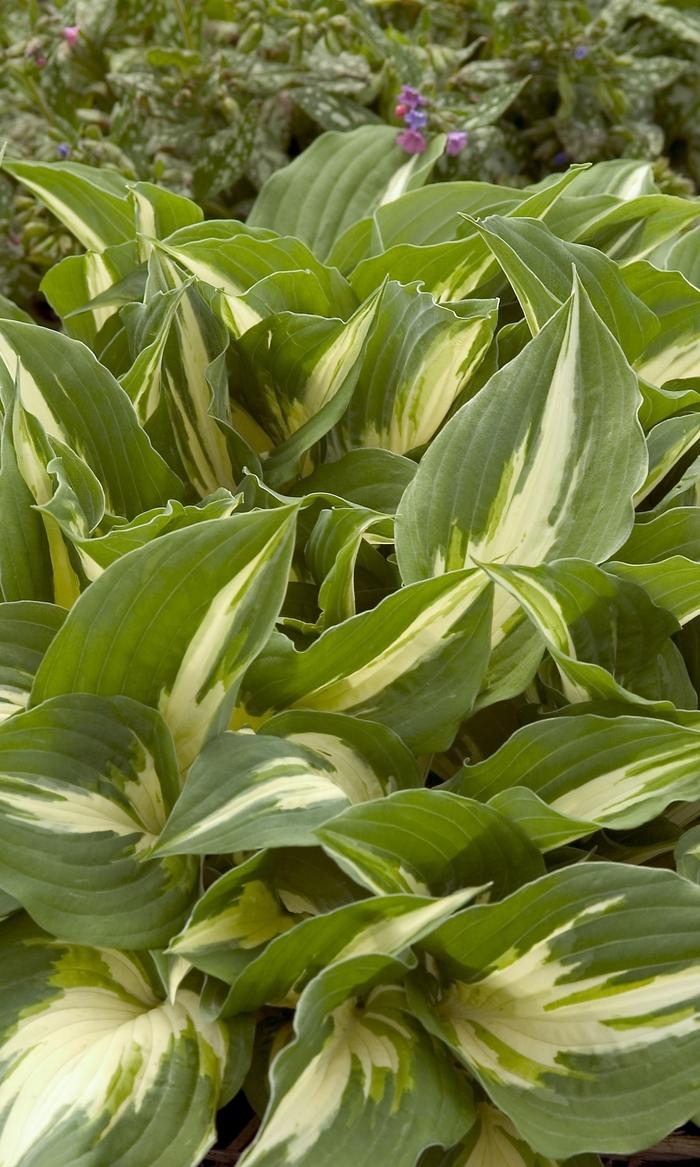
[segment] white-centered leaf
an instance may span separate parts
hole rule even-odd
[[[197,862],[187,857],[153,860],[147,857],[178,795],[178,772],[170,735],[156,712],[125,698],[109,700],[84,693],[55,698],[0,725],[0,885],[14,895],[41,926],[71,941],[139,948],[164,946],[184,921],[196,894]]]
[[[24,1167],[29,1163],[79,1164],[89,1167],[192,1167],[215,1141],[215,1109],[242,1081],[250,1059],[251,1027],[246,1019],[225,1025],[205,1017],[197,993],[182,988],[172,1004],[162,1000],[156,973],[149,959],[114,950],[70,946],[27,927],[27,920],[17,917],[2,925],[3,960],[0,975],[0,1057],[4,1075],[0,1091],[0,1161],[4,1167]]]
[[[695,1062],[700,1041],[700,943],[696,926],[700,888],[670,872],[607,862],[563,869],[534,882],[498,904],[468,908],[423,941],[451,983],[438,990],[431,1006],[416,992],[413,1002],[425,1024],[451,1047],[535,1150],[561,1158],[603,1147],[612,1152],[629,1153],[650,1145],[694,1112],[698,1104]]]
[[[278,1056],[271,1069],[272,1095],[257,1138],[241,1162],[247,1167],[269,1167],[313,1163],[315,1167],[371,1167],[378,1162],[412,1165],[424,1147],[436,1142],[450,1145],[472,1124],[474,1116],[472,1093],[466,1080],[457,1074],[443,1050],[423,1029],[412,1014],[403,988],[390,982],[404,971],[399,961],[378,957],[358,957],[324,971],[303,993],[295,1018],[295,1040]]]

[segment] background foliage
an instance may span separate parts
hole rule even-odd
[[[13,155],[50,159],[61,157],[114,167],[127,177],[155,180],[202,203],[208,216],[244,216],[265,179],[323,131],[382,121],[397,123],[392,110],[401,84],[418,85],[431,99],[432,130],[469,129],[469,149],[441,163],[436,177],[477,178],[521,186],[571,162],[624,156],[657,159],[661,188],[682,191],[699,182],[700,20],[692,3],[649,0],[436,0],[387,3],[364,0],[308,0],[296,8],[290,0],[143,0],[69,0],[58,2],[0,0],[0,131]],[[34,303],[39,275],[72,246],[69,237],[59,234],[31,196],[19,195],[6,179],[0,188],[1,292],[26,305]],[[79,30],[67,41],[64,29]]]

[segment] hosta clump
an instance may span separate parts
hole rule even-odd
[[[70,163],[7,165],[88,248],[49,271],[43,286],[64,330],[41,329],[6,300],[0,321],[2,415],[0,562],[0,909],[2,913],[0,1147],[1,1166],[196,1167],[215,1138],[215,1115],[241,1088],[262,1120],[245,1167],[367,1167],[383,1157],[397,1167],[597,1164],[597,1153],[634,1153],[700,1112],[695,1064],[700,1044],[698,629],[700,625],[700,204],[657,192],[647,163],[622,162],[576,169],[525,191],[468,182],[426,186],[431,158],[406,159],[381,126],[323,139],[265,187],[248,223],[204,220],[193,202]]]

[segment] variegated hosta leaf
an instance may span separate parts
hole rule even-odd
[[[357,306],[357,300],[347,282],[336,269],[322,264],[301,239],[271,231],[265,231],[237,221],[228,221],[225,236],[221,224],[214,224],[218,229],[215,234],[209,222],[194,230],[176,232],[172,238],[159,245],[159,250],[197,279],[221,293],[220,315],[234,334],[239,336],[269,315],[284,308],[291,311],[348,318]]]
[[[618,829],[635,827],[654,818],[674,801],[700,801],[700,724],[694,729],[652,717],[619,715],[613,718],[584,714],[572,717],[559,717],[526,726],[512,735],[504,745],[485,761],[463,767],[448,784],[448,788],[468,797],[485,801],[512,787],[527,787],[560,814],[588,822],[591,831],[601,826]]]
[[[36,671],[49,645],[65,619],[66,611],[56,605],[34,601],[18,601],[0,604],[0,722],[26,708]]]
[[[139,240],[139,249],[144,258],[148,257],[150,249],[146,237],[164,238],[179,230],[195,227],[203,220],[203,213],[200,207],[190,199],[165,188],[149,182],[130,183],[128,197],[134,209],[135,230]]]
[[[357,449],[349,452],[331,464],[321,464],[308,477],[288,488],[291,495],[299,495],[312,493],[329,494],[341,497],[356,506],[375,510],[394,515],[402,496],[416,472],[416,463],[409,459],[380,449]]]
[[[204,522],[165,535],[112,563],[79,599],[45,657],[37,675],[32,697],[35,704],[55,695],[79,691],[106,695],[123,694],[159,709],[173,734],[181,768],[190,765],[207,736],[225,729],[240,677],[269,637],[284,595],[294,540],[297,506],[287,507]]]
[[[565,208],[560,208],[564,222],[558,220],[552,228],[563,236],[598,247],[621,265],[629,265],[636,261],[644,261],[662,244],[699,218],[698,207],[694,200],[658,193],[650,193],[598,207],[595,214],[586,214],[584,220],[571,232],[567,231]]]
[[[526,1143],[508,1117],[488,1102],[479,1102],[476,1107],[476,1121],[464,1139],[458,1146],[447,1151],[430,1151],[420,1160],[419,1167],[564,1167],[561,1161],[536,1152]],[[566,1160],[566,1167],[601,1167],[599,1159],[595,1156],[585,1155]]]
[[[403,285],[392,281],[387,284],[374,325],[364,346],[361,369],[348,409],[324,441],[324,446],[335,457],[354,446],[377,447],[404,454],[422,447],[432,438],[460,394],[468,392],[470,379],[480,364],[491,342],[496,322],[497,300],[483,300],[441,305],[415,284]]]
[[[458,1073],[440,1045],[429,1036],[413,1016],[403,988],[391,982],[405,971],[398,962],[379,957],[358,957],[324,971],[303,993],[295,1017],[295,1040],[277,1057],[272,1068],[272,1096],[257,1138],[243,1158],[243,1167],[270,1167],[312,1164],[316,1167],[371,1167],[381,1161],[394,1167],[412,1167],[423,1148],[436,1142],[450,1145],[475,1121],[472,1094],[468,1081]]]
[[[250,1059],[251,1025],[245,1018],[226,1025],[205,1017],[197,993],[183,988],[172,1003],[162,1001],[155,972],[148,959],[113,950],[71,946],[48,938],[16,917],[1,926],[3,958],[0,974],[0,1057],[4,1075],[0,1092],[0,1161],[4,1167],[24,1167],[28,1164],[79,1164],[83,1167],[194,1167],[216,1139],[214,1119],[217,1106],[240,1085]]]
[[[224,421],[228,418],[228,401],[216,400],[213,387],[215,362],[222,363],[229,338],[190,280],[183,282],[172,265],[155,253],[150,260],[145,303],[129,305],[122,314],[135,358],[133,365],[120,381],[132,400],[140,421],[163,457],[203,497],[221,487],[234,488],[236,478],[222,425],[217,422],[217,410]]]
[[[302,915],[314,907],[307,899],[297,896],[285,897],[290,908],[261,879],[265,871],[265,852],[240,868],[235,868],[209,888],[196,906],[184,930],[173,940],[168,951],[187,958],[194,966],[213,974],[231,987],[220,1005],[222,1015],[253,1011],[265,1004],[294,1006],[302,988],[327,966],[360,955],[401,955],[461,907],[470,902],[484,887],[466,887],[440,898],[403,894],[373,896],[306,919]]]
[[[503,283],[497,263],[468,216],[498,213],[536,218],[547,215],[577,174],[573,168],[546,187],[519,192],[482,183],[441,184],[403,197],[387,208],[375,212],[369,238],[361,238],[362,223],[357,225],[358,239],[352,240],[352,228],[338,244],[337,249],[344,271],[354,261],[357,265],[350,282],[359,296],[367,295],[387,277],[405,283],[417,280],[440,301],[460,300],[476,293],[477,289],[488,288],[489,295]],[[375,241],[380,241],[382,250],[376,255]]]
[[[519,827],[543,854],[590,835],[598,825],[586,820],[576,819],[555,809],[527,787],[514,786],[493,795],[487,803]]]
[[[251,226],[268,228],[303,239],[321,259],[325,259],[335,242],[350,225],[364,217],[376,207],[390,202],[409,190],[422,186],[428,179],[435,161],[444,148],[444,137],[436,136],[425,154],[408,158],[395,143],[396,130],[386,125],[370,125],[347,132],[326,132],[314,141],[298,158],[268,179],[258,197],[248,218]]]
[[[107,168],[92,167],[70,162],[48,164],[30,161],[5,161],[2,167],[35,194],[84,247],[100,251],[109,246],[132,240],[135,234],[134,208],[128,199],[129,183],[124,177]]]
[[[265,476],[270,485],[279,486],[295,477],[302,463],[307,473],[318,459],[303,456],[332,428],[346,410],[361,369],[363,346],[380,309],[382,296],[380,291],[363,303],[347,322],[285,312],[275,314],[246,332],[237,345],[240,362],[238,381],[243,402],[256,420],[278,445],[265,461]]]
[[[616,264],[596,248],[560,241],[543,222],[527,218],[490,216],[473,224],[495,256],[519,299],[532,334],[536,334],[569,297],[572,290],[572,268],[575,268],[595,310],[617,339],[630,362],[644,349],[659,330],[659,324],[655,315],[626,285]]]
[[[111,701],[84,693],[53,699],[0,725],[0,885],[14,895],[41,926],[72,942],[140,948],[164,946],[186,918],[196,892],[197,863],[188,857],[150,860],[148,853],[164,824],[178,793],[178,773],[170,736],[157,713],[122,697]]]
[[[640,521],[636,522],[627,540],[615,555],[615,560],[627,564],[650,564],[675,556],[681,556],[700,561],[700,507],[690,506],[679,506],[664,511],[655,517],[640,517]]]
[[[413,1003],[425,1024],[451,1047],[536,1151],[557,1158],[599,1149],[626,1154],[650,1145],[690,1116],[697,1106],[696,1061],[700,1044],[700,948],[697,926],[700,889],[671,872],[596,862],[561,870],[534,882],[497,904],[466,909],[422,942],[443,968],[446,980],[430,1005],[416,992]]]
[[[367,568],[367,558],[373,554],[372,564],[379,578],[377,586],[385,585],[389,592],[397,586],[396,571],[374,547],[393,543],[393,522],[386,514],[354,506],[348,507],[335,506],[321,511],[305,546],[305,559],[318,586],[317,602],[320,613],[318,620],[309,631],[321,631],[356,614],[355,574],[359,559]]]
[[[195,907],[183,933],[171,941],[169,952],[177,958],[193,958],[192,963],[215,977],[233,981],[246,966],[259,955],[261,947],[271,939],[287,931],[301,920],[328,912],[361,899],[365,894],[357,884],[352,882],[320,848],[277,848],[256,853],[228,871],[211,885]]]
[[[117,314],[123,305],[141,297],[146,277],[145,265],[140,263],[136,242],[129,241],[113,245],[102,250],[89,250],[80,256],[67,256],[48,271],[41,282],[41,289],[52,308],[62,320],[64,329],[73,338],[84,342],[101,358],[104,346],[121,327]]]
[[[496,811],[470,799],[457,797],[447,792],[423,789],[396,793],[387,798],[351,807],[330,820],[316,832],[323,847],[350,876],[376,894],[407,892],[419,894],[444,895],[464,886],[490,883],[490,898],[497,898],[545,872],[540,853],[523,832]]]
[[[634,416],[639,399],[636,381],[618,345],[592,307],[587,295],[576,280],[573,294],[531,342],[449,421],[423,458],[397,513],[397,555],[403,578],[408,582],[478,562],[536,564],[572,553],[595,560],[606,559],[626,537],[633,523],[632,495],[643,479],[646,465],[643,436]]]
[[[676,848],[675,853],[676,864],[678,873],[696,884],[700,884],[700,827],[696,826],[682,836]]]
[[[561,690],[569,703],[599,698],[634,702],[670,701],[682,708],[697,708],[697,699],[681,657],[670,637],[679,628],[674,616],[653,604],[644,590],[634,582],[614,576],[584,560],[572,559],[532,568],[488,565],[484,570],[520,604],[543,638],[560,674]]]
[[[147,544],[167,533],[210,520],[228,518],[236,509],[240,501],[241,495],[234,496],[227,489],[221,489],[197,505],[184,506],[179,502],[174,500],[161,507],[146,511],[128,523],[117,523],[104,535],[94,534],[85,539],[73,523],[60,523],[62,530],[74,547],[83,573],[88,580],[93,581],[108,567],[122,556]]]
[[[226,733],[212,740],[195,760],[178,801],[159,838],[157,854],[217,854],[270,847],[315,845],[316,828],[350,805],[378,798],[408,782],[419,783],[415,763],[401,741],[383,726],[366,724],[364,733],[356,731],[354,719],[331,713],[287,714],[288,735],[279,727],[286,715],[265,724],[261,733]]]
[[[666,418],[654,426],[647,436],[647,443],[649,464],[647,476],[635,495],[635,505],[646,499],[684,457],[700,443],[700,411]]]
[[[643,260],[624,269],[625,284],[659,317],[660,329],[635,362],[635,370],[648,381],[661,386],[675,379],[695,377],[700,373],[700,291],[691,284],[678,272],[665,272]]]
[[[293,708],[342,712],[380,722],[397,732],[416,753],[449,748],[459,723],[470,710],[479,687],[488,654],[492,592],[480,571],[453,572],[406,587],[381,602],[378,606],[326,631],[312,646],[299,653],[285,637],[274,637],[246,675],[241,699],[247,714],[258,722],[274,711]]]
[[[14,444],[13,431],[16,406],[11,395],[4,403],[4,415],[1,420],[0,457],[0,553],[0,593],[4,601],[19,601],[23,600],[52,601],[55,595],[51,556],[45,526],[41,516],[35,509],[35,499],[21,472]],[[0,361],[0,371],[5,368]]]
[[[631,564],[614,562],[606,564],[606,571],[643,588],[655,605],[668,611],[684,626],[700,614],[700,562],[677,555],[649,564]]]
[[[682,625],[700,615],[700,508],[696,506],[676,506],[645,522],[636,523],[627,541],[615,555],[615,561],[605,566],[607,571],[641,585],[658,607],[668,609]]]
[[[149,508],[181,496],[183,485],[154,450],[140,427],[128,398],[115,380],[84,345],[45,327],[0,320],[0,358],[17,382],[20,412],[15,415],[15,447],[20,469],[38,504],[48,502],[47,474],[31,438],[31,428],[21,421],[25,414],[41,426],[48,439],[56,438],[82,457],[103,486],[107,509],[113,514],[131,518]]]

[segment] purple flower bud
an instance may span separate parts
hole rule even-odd
[[[424,152],[427,147],[427,143],[423,134],[418,130],[406,129],[397,135],[395,141],[407,154],[420,154]]]
[[[62,30],[62,35],[70,47],[74,46],[78,39],[80,30],[78,25],[73,26],[65,26]]]
[[[427,125],[428,117],[424,111],[416,109],[411,109],[405,114],[404,119],[408,127],[413,130],[418,130],[423,128]]]
[[[60,143],[57,147],[57,152],[59,156],[63,159],[67,158],[71,152],[70,146],[66,143]]]
[[[408,85],[404,85],[401,90],[398,97],[398,102],[407,106],[412,109],[424,106],[428,104],[428,99],[421,94],[418,89]]]
[[[577,45],[574,51],[574,56],[575,60],[580,61],[586,58],[589,51],[587,46],[583,45]]]
[[[562,150],[556,153],[553,158],[553,164],[559,166],[566,165],[569,159],[567,152]]]
[[[459,154],[467,144],[468,140],[468,133],[465,131],[452,131],[447,134],[446,147],[446,154],[453,156]]]

